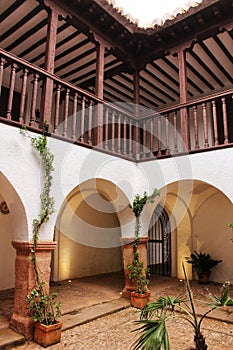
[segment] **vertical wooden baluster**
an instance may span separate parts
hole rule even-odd
[[[139,125],[138,120],[136,120],[135,127],[135,156],[137,159],[138,161],[140,158],[140,145],[139,130]]]
[[[177,111],[174,111],[173,116],[174,132],[174,152],[175,154],[178,153],[178,149],[177,136]]]
[[[127,146],[127,125],[126,116],[124,116],[123,119],[123,152],[124,156],[126,154]]]
[[[74,93],[73,102],[73,110],[72,127],[72,133],[71,137],[74,141],[76,138],[76,128],[77,112],[77,101],[78,95],[75,91]]]
[[[92,107],[93,103],[94,102],[90,101],[89,108],[88,124],[88,144],[92,144]]]
[[[212,108],[213,118],[214,134],[214,145],[219,145],[218,136],[218,130],[217,119],[217,115],[216,102],[214,99],[212,102],[211,100]]]
[[[194,132],[195,144],[195,148],[196,150],[199,149],[199,139],[198,126],[198,122],[197,107],[195,104],[193,107],[194,123]]]
[[[1,57],[0,62],[0,97],[1,95],[1,91],[3,78],[4,66],[5,62],[6,64],[6,59],[3,57]]]
[[[121,114],[118,114],[118,125],[117,140],[117,152],[120,153],[121,153]]]
[[[32,98],[31,105],[31,112],[30,121],[30,125],[35,127],[36,126],[35,122],[36,118],[35,112],[36,108],[37,97],[38,83],[39,76],[36,72],[34,75],[33,84]]]
[[[13,62],[11,69],[10,83],[9,88],[8,102],[7,107],[6,115],[7,119],[11,119],[11,115],[12,109],[13,99],[14,89],[16,73],[17,65],[14,63]]]
[[[228,126],[227,117],[226,100],[224,96],[221,100],[222,102],[222,106],[223,118],[224,134],[224,144],[228,144],[229,143],[228,134]]]
[[[108,125],[109,127],[108,123],[109,125],[108,121],[109,117],[109,112],[108,108],[106,108],[105,113],[105,123],[104,127],[105,133],[105,137],[104,148],[107,149],[108,149],[108,136],[109,138],[108,131]]]
[[[153,116],[150,120],[150,155],[153,156],[154,146],[154,137],[153,122],[154,121]]]
[[[133,142],[132,137],[132,120],[130,117],[129,124],[129,156],[132,156],[132,151],[133,147],[132,146]]]
[[[206,103],[202,103],[202,109],[203,117],[204,133],[204,148],[208,148],[209,147],[208,138],[208,129],[207,118]]]
[[[82,101],[81,114],[80,129],[80,142],[84,142],[84,127],[85,111],[85,100],[86,100],[84,96],[82,96]]]
[[[170,155],[169,140],[169,114],[166,114],[165,118],[166,126],[166,150],[165,154],[167,155]]]
[[[161,148],[161,118],[159,115],[158,120],[158,153],[157,155],[158,157],[162,155]]]
[[[19,122],[23,124],[24,122],[24,118],[23,120],[24,115],[25,103],[26,94],[27,82],[27,77],[29,70],[26,68],[24,68],[23,72],[23,76],[21,92],[20,106],[19,111]]]
[[[146,155],[147,151],[146,153],[147,147],[147,138],[146,140],[147,135],[146,124],[146,120],[143,120],[143,158],[146,158]]]
[[[64,109],[64,113],[63,130],[63,136],[66,137],[67,137],[67,131],[68,121],[69,105],[69,97],[70,89],[67,88],[66,91],[65,100]]]
[[[59,84],[57,85],[56,94],[55,109],[54,126],[54,133],[57,134],[58,132],[59,115],[60,105],[60,101],[61,85]]]
[[[111,134],[112,138],[111,149],[114,153],[115,145],[115,113],[113,110],[112,115],[112,128],[111,132],[112,130],[112,136]]]

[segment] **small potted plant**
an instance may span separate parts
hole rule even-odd
[[[159,195],[159,192],[156,188],[150,196],[145,192],[141,198],[138,193],[135,197],[133,203],[128,206],[132,209],[136,219],[135,226],[135,238],[132,244],[133,252],[133,258],[132,263],[127,265],[127,268],[129,272],[128,276],[132,281],[134,285],[135,289],[136,290],[131,292],[131,305],[137,308],[143,308],[149,301],[150,296],[150,292],[148,288],[149,282],[149,269],[144,266],[144,262],[140,260],[138,249],[138,247],[140,240],[139,236],[140,232],[140,216],[146,203],[153,203],[155,197]]]
[[[199,282],[199,283],[204,284],[208,283],[209,282],[209,278],[211,271],[211,269],[215,267],[218,263],[222,262],[222,260],[216,260],[211,258],[210,254],[199,252],[196,251],[189,256],[191,257],[186,257],[186,259],[187,263],[192,264],[193,267],[198,276]]]
[[[32,289],[31,294],[27,295],[26,300],[31,318],[35,321],[34,337],[34,341],[45,347],[55,344],[60,342],[61,335],[62,323],[57,320],[61,315],[60,306],[61,302],[56,303],[57,293],[50,294],[46,293],[45,288],[45,282],[40,282],[37,288]]]

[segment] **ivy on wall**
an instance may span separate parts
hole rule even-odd
[[[37,151],[40,156],[42,162],[42,166],[44,173],[44,181],[42,190],[40,195],[40,199],[41,207],[39,216],[33,220],[33,244],[32,255],[31,259],[34,266],[36,277],[36,281],[38,285],[40,284],[38,271],[36,261],[36,256],[35,252],[39,238],[39,231],[43,223],[48,222],[52,213],[54,212],[54,199],[51,195],[52,179],[53,181],[52,173],[54,170],[53,161],[54,163],[54,156],[47,144],[47,138],[44,134],[37,137],[32,137],[24,125],[20,131],[24,135],[30,138],[33,149]]]

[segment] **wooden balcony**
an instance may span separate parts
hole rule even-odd
[[[211,150],[221,147],[233,146],[233,122],[232,118],[233,108],[233,89],[228,90],[168,108],[155,111],[137,106],[129,105],[108,103],[60,78],[12,54],[0,49],[0,121],[19,128],[23,123],[31,130],[38,132],[43,132],[44,124],[49,124],[48,135],[73,143],[132,160],[146,160],[202,151],[203,150]]]

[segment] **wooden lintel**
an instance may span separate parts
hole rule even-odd
[[[109,43],[105,40],[99,35],[96,32],[92,31],[90,32],[93,34],[95,41],[99,43],[99,44],[104,46],[105,47],[109,50],[113,48],[114,50],[114,47]]]

